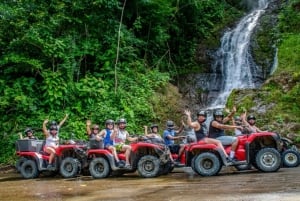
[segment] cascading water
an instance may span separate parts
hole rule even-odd
[[[219,88],[216,96],[216,91],[211,91],[212,95],[208,95],[212,97],[207,109],[224,108],[228,97],[233,89],[257,88],[261,83],[261,81],[257,75],[261,75],[262,73],[260,69],[253,61],[250,51],[250,44],[251,36],[257,24],[260,17],[265,11],[268,6],[269,0],[259,0],[251,12],[243,18],[240,21],[234,29],[225,33],[221,40],[221,47],[217,52],[215,62],[213,66],[213,73],[210,78],[211,80],[210,85],[214,85]]]

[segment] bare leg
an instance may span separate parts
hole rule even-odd
[[[118,161],[119,163],[119,159],[117,155],[116,148],[112,146],[109,146],[108,148],[112,153],[117,163]]]
[[[50,153],[49,160],[49,164],[52,164],[55,156],[55,152],[56,153],[54,148],[52,147],[46,147],[46,150],[45,150],[49,155]]]
[[[180,160],[180,158],[184,150],[184,146],[185,148],[184,144],[180,144],[180,147],[178,155],[178,159]]]
[[[231,147],[232,152],[233,151],[236,151],[238,143],[238,139],[236,139],[233,143]]]
[[[127,145],[123,145],[122,147],[122,151],[125,151],[126,164],[128,164],[129,166],[130,162],[129,162],[131,150],[131,146]]]

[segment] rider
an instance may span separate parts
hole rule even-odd
[[[49,163],[47,167],[47,169],[51,170],[55,169],[53,162],[56,152],[57,151],[55,151],[59,144],[59,140],[58,131],[59,129],[58,125],[50,125],[49,131],[46,127],[47,124],[49,120],[47,118],[43,123],[43,132],[46,138],[46,143],[44,147],[44,151],[49,154],[50,154],[49,159]]]
[[[158,125],[156,124],[152,124],[150,128],[151,132],[152,133],[148,133],[148,127],[146,126],[144,126],[144,135],[149,138],[156,139],[158,140],[156,141],[160,141],[164,143],[163,139],[162,138],[158,133]]]
[[[46,143],[44,147],[44,151],[49,154],[50,154],[49,159],[49,163],[47,167],[47,169],[51,170],[55,169],[53,162],[56,152],[56,148],[58,147],[59,143],[59,130],[60,128],[68,118],[68,114],[67,113],[63,119],[62,119],[58,125],[57,125],[56,121],[52,121],[50,124],[50,127],[48,131],[47,127],[48,126],[46,126],[49,121],[48,119],[44,120],[43,125],[43,132],[46,138]]]
[[[186,123],[185,122],[183,118],[182,120],[183,132],[186,136],[186,143],[192,143],[197,141],[195,132],[194,128],[190,126]]]
[[[27,139],[38,140],[38,138],[33,135],[34,132],[31,128],[27,127],[24,132],[26,136],[26,137],[20,139]]]
[[[256,121],[256,117],[254,115],[250,115],[247,117],[247,121],[246,122],[245,117],[242,118],[245,125],[247,125],[249,130],[249,133],[266,132],[267,131],[263,131],[256,126],[255,127]],[[246,117],[246,112],[245,115]]]
[[[207,137],[208,133],[207,132],[207,128],[205,123],[207,116],[207,115],[206,111],[199,111],[197,114],[197,121],[192,122],[191,117],[191,113],[189,110],[185,110],[185,114],[187,115],[187,123],[190,127],[194,128],[197,140],[198,141],[202,140],[206,143],[210,144],[214,144],[222,150],[226,157],[227,159],[228,157],[228,156],[222,144],[219,140]]]
[[[230,154],[228,160],[231,162],[235,162],[235,152],[237,148],[238,142],[238,138],[236,137],[230,136],[226,136],[225,134],[225,130],[232,130],[236,128],[238,128],[242,129],[242,126],[225,125],[232,117],[235,113],[236,109],[234,107],[234,109],[229,115],[224,118],[223,112],[219,110],[215,111],[213,115],[214,119],[210,122],[209,133],[208,137],[216,139],[221,141],[222,145],[231,145],[231,149]]]
[[[125,152],[125,160],[126,158],[125,168],[130,169],[131,169],[130,160],[131,146],[126,144],[125,144],[127,139],[130,142],[138,141],[136,140],[139,138],[135,137],[130,137],[128,132],[126,129],[127,123],[126,119],[122,118],[117,121],[117,126],[115,129],[116,135],[115,142],[115,146],[118,152]]]
[[[90,127],[91,125],[91,121],[89,120],[87,120],[86,125],[86,130],[89,137],[89,139],[95,139],[95,138],[99,133],[100,132],[99,125],[95,124],[92,126],[92,130]]]
[[[182,127],[178,130],[174,130],[174,122],[170,120],[168,120],[166,124],[167,128],[167,129],[164,130],[163,135],[164,140],[166,145],[168,145],[171,152],[172,153],[176,153],[178,154],[178,158],[177,158],[176,162],[179,162],[181,156],[184,150],[185,145],[183,144],[175,144],[174,140],[181,139],[183,139],[187,136],[174,136],[182,132],[183,128]]]
[[[116,165],[117,167],[121,167],[121,164],[117,154],[116,147],[114,146],[115,136],[116,138],[116,133],[114,130],[114,121],[110,119],[109,119],[105,121],[105,129],[101,130],[100,133],[96,136],[96,140],[100,140],[103,139],[104,143],[104,147],[109,150],[110,150],[114,157],[116,161]]]
[[[52,126],[56,126],[57,128],[57,134],[59,134],[59,130],[63,124],[64,124],[67,119],[69,115],[67,113],[64,118],[59,122],[59,123],[58,125],[56,121],[51,121],[50,124],[50,128]]]

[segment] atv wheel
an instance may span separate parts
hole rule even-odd
[[[89,170],[92,177],[97,179],[100,178],[105,178],[109,176],[110,172],[110,167],[106,159],[100,157],[92,160],[89,166]]]
[[[78,160],[71,157],[66,157],[68,158],[63,159],[60,166],[60,171],[61,175],[65,178],[70,178],[75,177],[78,172],[79,169],[78,164],[79,163]]]
[[[166,175],[171,172],[173,171],[174,167],[174,166],[171,161],[168,161],[167,163],[160,166],[159,175]]]
[[[160,168],[160,162],[158,158],[154,156],[150,155],[146,155],[146,156],[141,157],[139,161],[138,162],[138,166],[137,168],[139,175],[145,178],[150,178],[158,176]]]
[[[276,149],[272,148],[263,148],[257,153],[255,159],[257,167],[260,171],[267,172],[273,172],[277,171],[280,167],[281,163],[281,158],[280,154]]]
[[[16,163],[16,167],[15,165],[17,172],[20,172],[21,167],[24,162],[28,160],[27,158],[23,157],[22,157],[18,159]]]
[[[27,160],[23,162],[21,166],[20,171],[22,175],[25,179],[30,179],[35,178],[39,176],[39,172],[37,168],[37,166],[35,162],[36,161],[31,160]]]
[[[221,163],[219,159],[215,154],[209,152],[205,152],[203,153],[202,153],[197,156],[196,157],[194,163],[194,169],[197,174],[204,176],[210,176],[217,175],[221,169]]]
[[[191,167],[194,172],[196,172],[195,167],[195,162],[196,156],[192,158],[191,163]]]
[[[298,166],[300,162],[299,163],[300,159],[300,156],[298,152],[294,150],[293,150],[290,149],[286,150],[282,153],[283,167],[296,167]]]

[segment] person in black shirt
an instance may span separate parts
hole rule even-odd
[[[205,122],[207,117],[207,113],[204,111],[199,111],[197,114],[197,120],[193,122],[192,123],[191,117],[191,113],[189,110],[185,110],[185,114],[187,115],[187,124],[195,130],[197,141],[203,140],[206,143],[210,144],[214,144],[222,150],[227,158],[228,158],[228,155],[222,145],[221,141],[211,138],[207,137],[207,135],[208,135],[206,126],[204,122]]]
[[[242,126],[226,125],[224,124],[226,123],[230,120],[231,120],[236,111],[235,106],[233,110],[228,116],[224,117],[223,112],[219,110],[215,111],[213,115],[214,119],[210,122],[209,133],[208,137],[216,139],[221,141],[222,145],[226,146],[227,145],[231,145],[231,149],[229,157],[229,161],[235,162],[235,152],[237,148],[238,142],[238,138],[233,136],[226,136],[225,134],[225,130],[233,130],[237,128],[239,129],[243,129]]]

